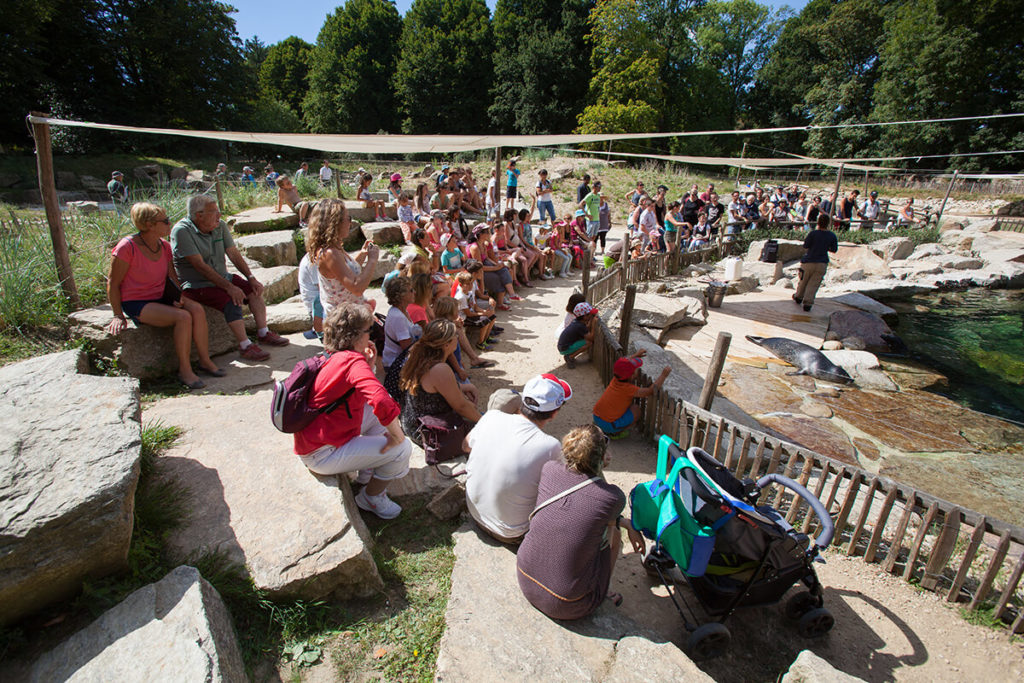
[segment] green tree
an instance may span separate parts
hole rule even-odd
[[[297,114],[301,112],[302,102],[306,95],[308,88],[307,78],[312,45],[295,36],[291,36],[269,48],[259,70],[258,80],[261,97],[285,103]]]
[[[492,43],[488,8],[483,0],[415,0],[403,21],[399,59],[394,82],[399,107],[402,117],[402,131],[406,133],[427,133],[484,132],[489,127],[487,117],[488,94],[484,84],[492,81]]]
[[[667,57],[666,48],[652,38],[653,27],[639,10],[643,7],[635,0],[599,0],[589,18],[591,28],[588,38],[592,41],[595,70],[590,82],[590,95],[593,101],[578,117],[578,131],[588,133],[648,132],[658,130],[666,105],[665,88],[661,76]]]
[[[5,4],[3,36],[0,40],[0,145],[7,144],[24,145],[29,142],[23,118],[30,110],[39,106],[40,88],[46,79],[46,49],[43,28],[54,17],[57,3],[53,0],[10,0]]]
[[[396,101],[391,85],[398,59],[398,47],[402,21],[394,4],[383,0],[349,0],[327,17],[312,51],[308,76],[309,92],[303,103],[304,118],[310,131],[320,133],[371,133],[397,130]]]
[[[500,131],[521,134],[565,133],[571,131],[586,99],[591,71],[590,48],[586,40],[588,15],[595,3],[591,0],[497,0],[493,21],[495,51],[493,85],[491,89],[492,103],[488,111],[491,120]]]
[[[1024,107],[1024,14],[1018,0],[982,0],[968,5],[944,0],[918,0],[904,4],[893,16],[880,55],[880,72],[874,93],[873,117],[877,120],[923,119],[1020,112]],[[1019,118],[889,127],[880,132],[875,149],[885,154],[908,155],[1020,149],[1024,142],[1024,123]],[[1008,155],[944,160],[927,159],[928,165],[945,164],[971,170],[1018,170],[1021,158]]]

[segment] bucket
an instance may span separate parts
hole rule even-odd
[[[729,257],[724,260],[725,273],[724,278],[727,282],[738,280],[742,277],[742,259],[735,257]]]
[[[712,281],[708,286],[707,292],[708,304],[709,307],[720,308],[723,302],[724,297],[726,293],[727,287],[726,283],[717,281]]]

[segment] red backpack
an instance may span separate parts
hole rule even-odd
[[[288,377],[275,383],[271,408],[271,421],[278,430],[285,433],[297,433],[312,423],[315,418],[322,414],[328,414],[343,404],[350,420],[352,416],[346,401],[356,389],[353,385],[342,396],[326,406],[316,409],[310,407],[309,400],[316,377],[330,356],[325,352],[298,362]]]

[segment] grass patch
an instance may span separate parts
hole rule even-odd
[[[1002,630],[1005,625],[1002,620],[997,617],[995,613],[995,606],[991,603],[984,603],[984,605],[977,610],[971,611],[964,607],[959,608],[960,615],[964,620],[973,625],[980,626],[996,630]]]

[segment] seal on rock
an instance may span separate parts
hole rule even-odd
[[[846,384],[852,383],[853,379],[844,369],[834,364],[818,350],[806,344],[789,339],[777,337],[768,338],[746,335],[746,339],[768,350],[774,355],[798,369],[797,375],[804,374],[809,375],[817,379]]]

